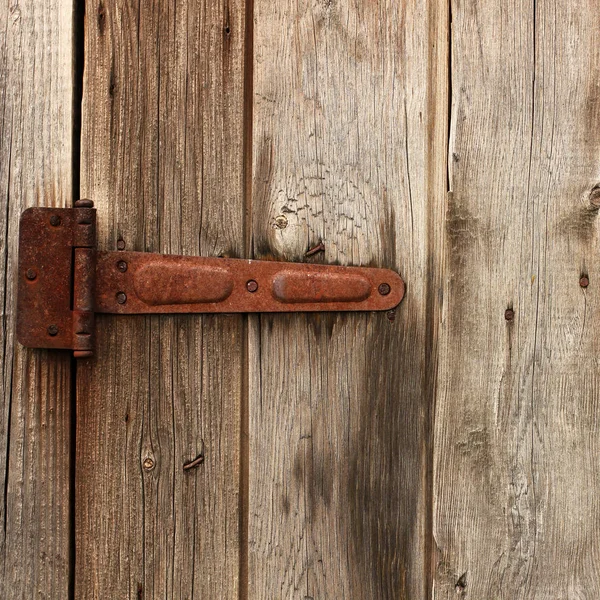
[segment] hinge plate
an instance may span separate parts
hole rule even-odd
[[[19,270],[17,332],[19,342],[28,347],[73,349],[77,356],[89,356],[93,349],[94,313],[135,314],[170,313],[222,313],[346,311],[379,311],[392,309],[403,299],[405,284],[398,274],[389,269],[350,267],[236,259],[189,257],[125,251],[105,252],[96,250],[96,216],[91,201],[82,200],[71,209],[33,208],[22,213],[19,242]]]

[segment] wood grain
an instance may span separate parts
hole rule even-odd
[[[441,243],[442,209],[445,193],[447,11],[441,2],[333,2],[256,0],[254,21],[253,160],[252,216],[253,248],[255,257],[389,267],[398,270],[409,284],[406,299],[390,321],[386,314],[330,315],[265,315],[249,320],[249,431],[250,439],[249,502],[249,598],[347,599],[427,598],[429,593],[430,459],[430,409],[433,403],[438,295],[441,287],[435,249]],[[322,241],[326,251],[307,260],[305,252]]]
[[[77,552],[75,589],[77,598],[238,598],[239,558],[240,407],[242,388],[243,316],[108,317],[99,319],[97,357],[79,366],[77,375],[76,536]],[[198,3],[193,1],[129,2],[118,0],[98,0],[86,6],[86,47],[83,107],[82,194],[95,200],[99,213],[99,246],[114,250],[121,239],[128,250],[210,256],[242,256],[244,249],[243,143],[245,13],[243,1]],[[197,468],[182,468],[201,454],[206,458]]]
[[[450,150],[450,187],[447,218],[445,317],[440,340],[440,364],[435,435],[434,533],[437,546],[434,598],[555,599],[595,598],[600,596],[598,526],[600,479],[598,429],[600,274],[597,195],[591,193],[600,176],[600,50],[596,41],[600,23],[600,4],[595,0],[557,0],[546,2],[459,1],[452,1],[452,96]],[[579,287],[581,274],[589,275],[589,288]],[[514,309],[514,320],[505,320],[505,309]]]
[[[0,528],[0,596],[5,599],[30,598],[67,598],[69,591],[70,531],[70,500],[71,379],[69,354],[26,350],[18,344],[14,333],[17,287],[18,223],[21,210],[33,205],[70,206],[72,184],[73,8],[71,2],[59,0],[26,0],[18,3],[4,2],[0,8],[0,254],[1,258],[0,295],[2,299],[0,338],[0,475],[1,479]]]

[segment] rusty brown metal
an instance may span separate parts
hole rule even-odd
[[[124,251],[100,252],[96,250],[95,213],[90,201],[78,201],[74,209],[33,208],[22,214],[20,240],[17,333],[21,344],[33,347],[74,349],[77,357],[89,356],[93,352],[95,313],[131,314],[200,313],[311,312],[322,311],[386,311],[398,306],[404,295],[406,285],[397,273],[388,269],[233,259],[176,256]]]
[[[96,289],[96,312],[121,314],[160,313],[225,313],[348,311],[370,311],[389,310],[400,302],[404,294],[404,283],[398,274],[388,269],[350,267],[233,259],[191,257],[131,252],[97,252]],[[381,295],[380,286],[389,286],[389,293]],[[127,268],[124,272],[118,265],[125,260]]]
[[[93,278],[96,272],[90,261],[95,254],[96,236],[96,214],[94,209],[85,206],[71,209],[31,208],[22,213],[20,224],[19,243],[17,326],[17,338],[24,346],[74,350],[88,353],[93,347]]]

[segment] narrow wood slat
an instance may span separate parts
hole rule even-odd
[[[433,400],[439,271],[434,252],[440,242],[445,190],[446,33],[448,15],[442,2],[327,2],[255,0],[252,218],[255,257],[389,267],[398,270],[409,284],[407,296],[391,322],[386,314],[260,316],[249,320],[250,383],[249,396],[249,598],[425,599],[429,589],[430,409]],[[323,240],[325,252],[306,259],[305,252]]]
[[[77,554],[75,590],[77,598],[236,598],[238,594],[239,549],[240,409],[242,385],[243,316],[99,317],[96,358],[79,364],[77,378],[76,531]],[[244,241],[243,164],[244,2],[237,0],[227,3],[184,1],[127,2],[120,0],[97,0],[86,5],[86,42],[82,152],[82,195],[93,198],[99,211],[99,247],[116,250],[121,239],[128,250],[211,256],[243,256]],[[204,453],[204,463],[186,471],[183,466]]]
[[[600,23],[600,3],[596,0],[555,0],[551,2],[460,1],[452,3],[452,105],[446,259],[445,322],[442,332],[436,418],[434,532],[437,550],[434,598],[555,599],[600,597],[599,553],[596,531],[600,512],[599,419],[600,376],[598,372],[600,301],[600,245],[598,239],[598,196],[590,193],[600,177],[600,51],[597,40]],[[587,290],[578,284],[582,273],[590,276]],[[514,309],[514,320],[505,320],[505,310]]]
[[[26,350],[18,344],[15,336],[18,238],[18,221],[22,209],[35,205],[70,206],[72,181],[73,12],[72,2],[59,0],[27,0],[19,3],[4,3],[0,8],[0,251],[1,259],[0,294],[2,301],[0,336],[0,369],[2,376],[0,391],[0,498],[0,596],[5,599],[30,598],[67,598],[69,591],[70,533],[70,473],[71,383],[69,354]]]

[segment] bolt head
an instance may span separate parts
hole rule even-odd
[[[126,261],[120,261],[117,263],[117,267],[119,271],[123,273],[127,271],[128,266]]]
[[[248,291],[252,293],[256,292],[258,289],[258,283],[254,280],[249,280],[246,285]]]
[[[127,297],[125,293],[124,292],[120,292],[116,294],[116,299],[119,304],[125,304],[127,300]]]
[[[389,294],[391,290],[391,289],[390,285],[386,283],[383,283],[378,286],[378,290],[379,294],[384,296]]]
[[[61,223],[61,218],[57,215],[52,215],[50,218],[50,224],[55,227],[59,226]]]
[[[47,330],[49,335],[51,336],[55,336],[58,334],[59,330],[57,326],[53,324],[53,325],[48,326],[48,328]]]
[[[580,286],[583,288],[587,288],[589,285],[589,278],[585,276],[582,276],[579,281]]]
[[[31,281],[35,280],[37,278],[37,274],[35,270],[31,268],[27,270],[26,274],[26,278]]]

